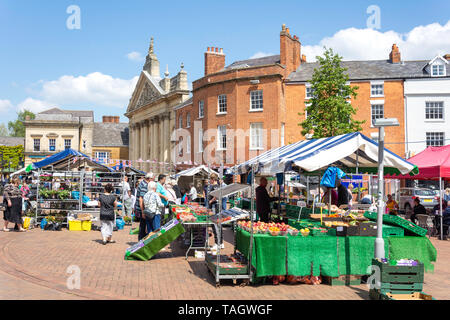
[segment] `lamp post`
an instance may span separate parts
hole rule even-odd
[[[379,128],[378,145],[378,200],[377,229],[377,236],[375,242],[375,257],[380,259],[385,258],[384,241],[382,235],[382,228],[384,209],[385,205],[383,200],[384,188],[384,162],[383,164],[384,156],[384,127],[399,126],[399,121],[395,118],[382,118],[380,119],[375,119],[373,125],[374,127]]]

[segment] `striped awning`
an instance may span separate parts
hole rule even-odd
[[[302,141],[267,151],[258,156],[230,169],[230,173],[241,174],[251,171],[252,165],[257,164],[257,172],[264,175],[271,175],[293,169],[299,169],[308,172],[318,171],[326,168],[331,165],[340,167],[347,172],[352,172],[357,166],[359,173],[376,173],[378,166],[378,143],[362,134],[358,132],[338,136],[325,138],[306,140]],[[417,167],[385,148],[384,157],[384,166],[386,174],[409,174],[413,175],[418,173]]]
[[[215,171],[211,169],[204,165],[199,165],[201,166],[190,168],[188,169],[180,172],[174,175],[176,179],[182,176],[193,176],[198,174],[202,175],[206,177],[211,174],[215,174],[218,176],[219,176],[218,172]]]

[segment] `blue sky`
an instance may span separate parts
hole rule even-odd
[[[122,119],[136,79],[143,65],[142,57],[146,56],[151,35],[155,38],[155,51],[160,61],[162,74],[168,63],[171,76],[175,75],[183,61],[190,82],[202,76],[204,63],[203,54],[207,46],[216,46],[224,49],[227,64],[257,55],[279,54],[279,33],[283,22],[299,37],[309,62],[325,45],[331,46],[346,59],[386,59],[393,41],[398,42],[403,57],[407,59],[430,59],[437,54],[450,53],[450,3],[442,1],[324,1],[320,3],[308,1],[198,1],[126,1],[44,0],[38,1],[0,0],[0,111],[4,115],[0,121],[4,123],[15,118],[18,108],[27,107],[36,111],[55,106],[69,109],[94,109],[97,121],[104,115],[121,115]],[[70,5],[78,5],[81,11],[81,30],[69,30],[65,24],[70,14],[65,12]],[[365,10],[371,5],[377,5],[381,11],[381,30],[368,30],[366,22],[369,17]]]

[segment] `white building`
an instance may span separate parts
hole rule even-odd
[[[422,69],[423,77],[406,78],[404,84],[405,106],[405,150],[408,158],[424,150],[429,146],[440,146],[450,144],[450,62],[449,64],[450,55],[443,57],[438,56],[427,63],[425,60]]]

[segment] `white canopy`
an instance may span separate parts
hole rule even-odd
[[[325,138],[300,141],[296,143],[270,150],[258,156],[232,168],[230,171],[235,174],[242,174],[250,171],[253,164],[257,164],[259,173],[270,175],[292,169],[293,167],[297,167],[308,172],[312,172],[334,165],[346,168],[353,168],[358,167],[362,170],[376,172],[378,165],[378,143],[358,132],[338,136]],[[384,157],[384,165],[386,174],[390,174],[395,172],[408,175],[411,171],[418,172],[417,167],[385,148]]]
[[[205,177],[211,174],[215,174],[219,176],[218,172],[215,171],[211,169],[204,165],[200,165],[200,166],[188,169],[175,174],[175,178],[178,178],[182,176],[193,176],[199,174],[205,176]]]

